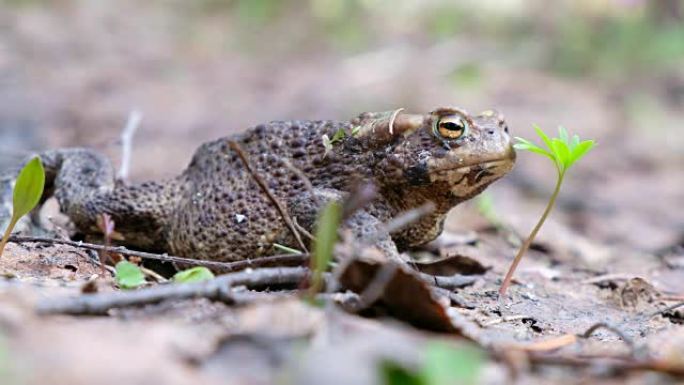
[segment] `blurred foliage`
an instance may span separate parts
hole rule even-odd
[[[450,79],[454,86],[458,88],[475,88],[479,87],[482,83],[482,73],[481,69],[479,65],[475,63],[466,63],[461,65],[454,69],[450,75]]]
[[[311,39],[329,44],[332,48],[343,51],[357,51],[372,45],[383,36],[408,37],[423,35],[434,42],[444,39],[478,37],[501,43],[504,51],[517,52],[530,44],[540,44],[541,55],[527,55],[528,65],[545,67],[557,73],[568,75],[596,75],[608,77],[626,76],[634,72],[671,68],[679,63],[684,56],[684,23],[676,17],[662,17],[684,7],[681,0],[615,2],[606,0],[586,1],[560,1],[552,5],[532,1],[512,2],[453,2],[442,0],[421,3],[404,0],[310,0],[306,1],[282,0],[198,0],[193,5],[213,13],[219,10],[232,14],[250,32],[283,23],[283,28],[292,31],[287,22],[306,25],[308,31],[299,39],[286,35],[278,35],[271,38],[277,40],[291,39],[290,48],[295,50],[304,40]],[[476,64],[454,69],[452,79],[460,86],[477,86],[480,75]],[[265,35],[249,39],[252,45],[269,38]]]
[[[638,71],[653,71],[677,65],[684,56],[684,23],[670,23],[660,22],[649,16],[648,11],[638,14],[619,17],[608,16],[597,19],[570,17],[562,19],[556,28],[556,36],[550,42],[550,65],[552,69],[565,74],[578,75],[590,73],[612,77]]]
[[[463,385],[476,384],[485,358],[482,350],[469,346],[463,346],[455,347],[445,343],[434,342],[425,347],[423,363],[418,369],[411,369],[392,361],[386,361],[380,364],[380,373],[384,384],[389,385],[442,385],[459,384]]]
[[[560,0],[556,2],[476,0],[456,2],[445,0],[418,1],[405,0],[197,0],[190,2],[156,0],[160,7],[175,6],[185,23],[192,25],[189,31],[179,27],[185,36],[218,19],[221,30],[229,46],[252,53],[256,49],[273,55],[294,54],[303,50],[332,49],[343,53],[363,51],[375,47],[403,43],[430,45],[445,40],[454,39],[473,43],[475,47],[495,47],[497,59],[506,64],[541,68],[565,75],[629,79],[634,75],[663,71],[677,71],[684,57],[684,0],[633,0],[625,1],[603,0]],[[478,66],[474,64],[454,69],[451,78],[456,86],[477,87],[481,76]],[[37,4],[47,7],[78,4],[80,0],[0,0],[2,4],[10,6]],[[198,15],[204,19],[199,20],[193,17]]]

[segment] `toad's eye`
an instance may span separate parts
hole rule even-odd
[[[469,127],[468,122],[461,115],[448,115],[450,116],[445,116],[436,121],[433,127],[434,134],[445,140],[455,140],[459,139],[467,134]]]

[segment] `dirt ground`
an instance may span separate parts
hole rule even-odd
[[[450,213],[443,236],[416,256],[429,259],[459,255],[484,266],[472,284],[456,291],[462,303],[445,308],[454,332],[440,333],[412,326],[382,311],[362,317],[331,307],[314,307],[294,298],[259,300],[240,307],[200,298],[110,310],[106,316],[40,315],[35,307],[80,294],[84,284],[100,273],[92,252],[74,246],[11,242],[0,261],[0,384],[176,384],[199,383],[381,384],[380,364],[393,361],[409,369],[422,365],[426,347],[438,340],[456,347],[477,346],[486,348],[476,383],[574,384],[587,383],[668,384],[684,380],[684,309],[662,310],[684,300],[684,134],[684,67],[616,77],[558,75],[543,68],[543,35],[522,50],[509,41],[470,31],[439,38],[424,35],[413,3],[400,1],[391,18],[369,5],[352,29],[327,36],[326,14],[307,17],[307,2],[291,2],[273,18],[243,12],[239,2],[151,2],[65,0],[49,5],[39,1],[0,3],[0,166],[7,168],[35,150],[67,146],[91,146],[120,161],[119,135],[131,110],[144,114],[133,144],[131,181],[167,178],[180,172],[200,143],[273,119],[348,119],[363,111],[408,110],[422,112],[447,103],[475,111],[495,108],[503,112],[514,135],[531,139],[535,123],[552,132],[558,124],[598,142],[598,147],[570,171],[556,207],[519,269],[507,300],[500,302],[495,293],[521,241],[534,225],[552,190],[555,170],[545,158],[520,152],[514,172],[488,189],[485,200],[465,202]],[[98,283],[100,292],[115,292],[111,280]],[[578,337],[597,324],[607,325],[586,338]],[[358,43],[358,29],[364,32],[364,43]],[[657,363],[656,367],[639,367],[644,362]]]

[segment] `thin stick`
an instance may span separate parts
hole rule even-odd
[[[140,269],[144,274],[149,276],[156,280],[157,282],[162,283],[169,281],[167,279],[156,272],[150,269],[141,266]]]
[[[137,110],[130,111],[130,113],[125,127],[121,135],[121,145],[122,151],[121,162],[118,177],[121,180],[127,180],[129,175],[131,155],[132,151],[132,143],[135,132],[139,126],[142,119],[142,114]]]
[[[613,333],[623,340],[630,348],[633,353],[635,347],[634,343],[626,334],[616,327],[607,323],[601,322],[595,324],[590,327],[583,333],[576,335],[581,338],[587,339],[593,335],[595,331],[600,329],[604,329],[609,331]]]
[[[315,192],[314,186],[310,180],[300,169],[295,166],[287,159],[281,158],[280,160],[285,166],[289,170],[295,174],[303,183],[305,188],[310,195],[312,200],[318,208],[322,207],[322,203],[319,199]]]
[[[360,296],[359,302],[355,311],[359,312],[367,308],[373,304],[384,295],[387,286],[395,275],[398,267],[395,263],[386,263],[378,269],[373,279],[364,289]]]
[[[530,317],[526,315],[513,315],[511,316],[503,316],[496,319],[491,320],[487,322],[482,323],[481,326],[486,327],[497,325],[505,322],[509,322],[518,321]]]
[[[262,266],[266,265],[289,264],[305,264],[309,259],[309,254],[286,254],[263,257],[232,262],[221,262],[204,260],[200,260],[147,252],[130,250],[121,246],[108,248],[102,245],[60,239],[19,236],[13,235],[8,239],[13,242],[20,243],[32,242],[54,244],[63,244],[78,248],[87,249],[98,251],[107,251],[129,256],[135,256],[146,259],[159,260],[159,261],[181,263],[196,266],[203,266],[221,271],[233,271]]]
[[[56,313],[69,314],[105,314],[112,308],[143,305],[157,303],[163,300],[177,300],[195,298],[204,298],[229,302],[233,301],[234,293],[231,287],[238,286],[255,287],[269,285],[295,284],[308,277],[310,271],[304,267],[292,267],[288,268],[267,268],[226,274],[205,282],[183,284],[161,285],[134,291],[93,294],[59,300],[51,299],[39,303],[36,310],[42,314],[52,314]]]
[[[246,169],[262,190],[276,207],[284,221],[299,245],[300,249],[308,253],[308,250],[301,238],[293,223],[293,222],[282,203],[275,197],[261,177],[255,172],[250,163],[247,156],[237,142],[233,141],[229,141],[229,145],[232,150],[236,152],[243,163]]]
[[[652,318],[656,316],[676,309],[680,307],[684,306],[684,302],[680,302],[662,309],[654,312],[650,314],[646,317],[651,318]]]
[[[537,234],[551,211],[559,194],[564,175],[562,172],[559,172],[559,176],[553,193],[542,215],[523,245],[522,245],[514,259],[509,269],[499,290],[499,296],[505,296],[507,290],[510,285],[514,273],[523,256],[528,250]]]
[[[684,366],[679,366],[667,361],[655,360],[647,360],[643,361],[637,360],[627,360],[611,357],[593,357],[589,358],[553,356],[533,354],[528,357],[531,363],[537,365],[554,365],[576,367],[591,367],[595,368],[601,365],[605,365],[618,372],[623,373],[626,371],[654,371],[680,377],[684,377]]]

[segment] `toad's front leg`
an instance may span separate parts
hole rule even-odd
[[[399,261],[404,261],[382,221],[365,209],[360,209],[354,213],[341,224],[341,229],[347,229],[358,242],[376,248],[390,260]],[[314,233],[319,213],[328,202],[335,201],[342,202],[346,194],[338,190],[332,189],[314,189],[315,198],[309,191],[292,200],[288,206],[290,214],[297,223],[309,232]]]

